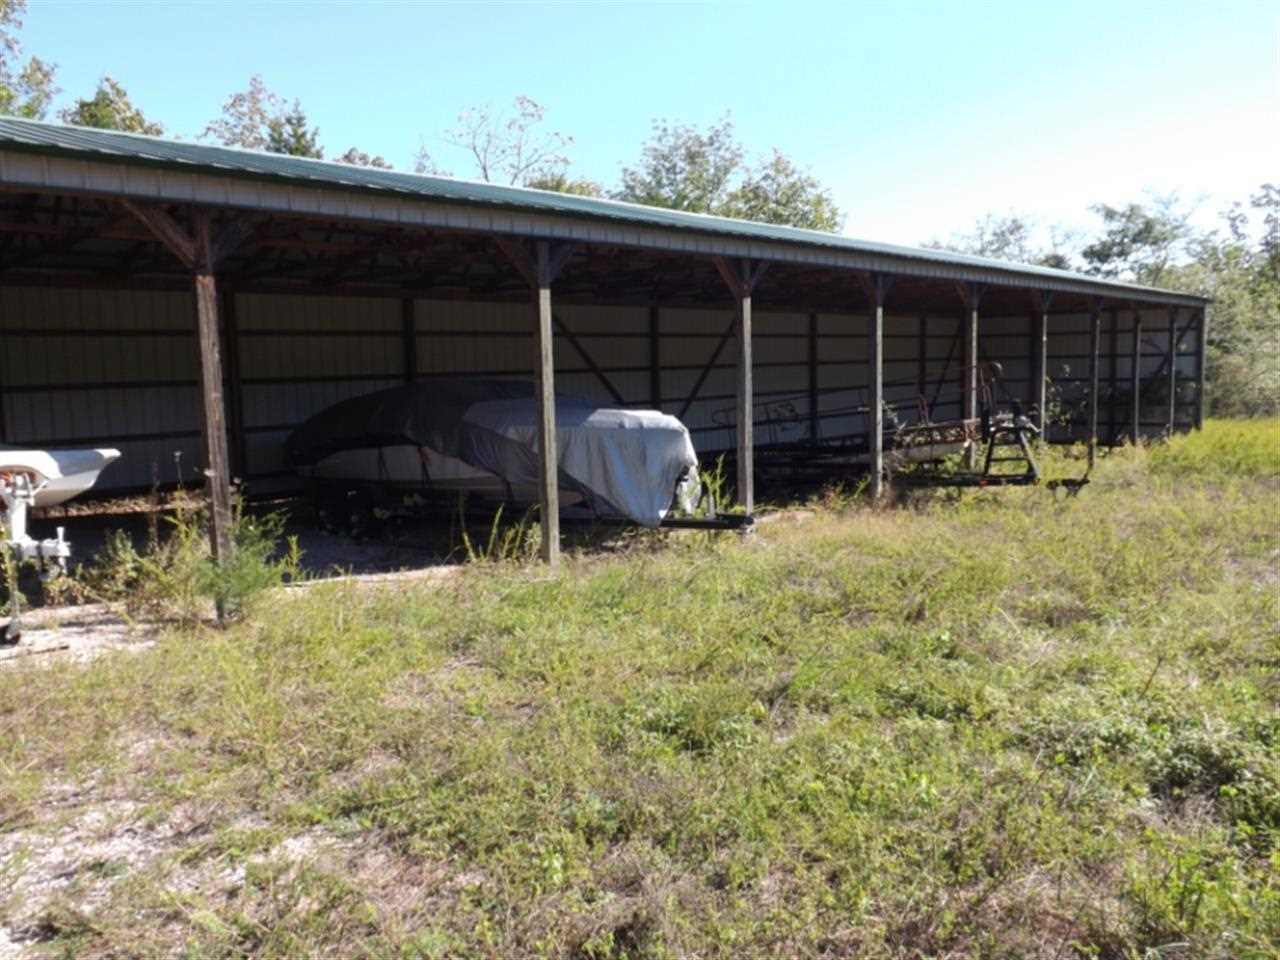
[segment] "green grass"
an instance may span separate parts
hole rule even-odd
[[[1152,452],[1152,468],[1159,473],[1171,476],[1194,475],[1204,477],[1246,477],[1280,479],[1280,418],[1259,418],[1251,420],[1209,420],[1204,431],[1177,436],[1167,443],[1154,448]]]
[[[167,838],[156,858],[126,868],[111,860],[91,871],[97,899],[69,897],[42,917],[49,951],[142,955],[186,949],[196,955],[724,955],[1270,957],[1280,950],[1280,550],[1273,422],[1209,425],[1203,435],[1105,457],[1079,497],[1022,488],[919,500],[899,510],[868,511],[831,496],[805,520],[778,520],[748,540],[687,535],[613,559],[574,558],[560,574],[499,563],[449,580],[373,589],[335,583],[258,604],[230,631],[180,630],[146,653],[0,675],[0,833],[56,831],[44,807],[51,790],[81,784],[81,804],[127,799],[130,828]]]

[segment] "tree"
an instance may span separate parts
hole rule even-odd
[[[320,159],[324,153],[318,143],[319,130],[310,126],[299,101],[295,99],[291,105],[266,87],[260,75],[253,75],[248,88],[229,97],[224,103],[221,116],[210,123],[202,133],[201,137],[214,139],[224,145]]]
[[[1042,266],[1065,270],[1078,270],[1073,258],[1073,251],[1079,250],[1080,238],[1078,231],[1055,224],[1049,226],[1049,248],[1041,250],[1034,262]]]
[[[163,134],[162,125],[148,121],[140,110],[134,106],[122,85],[108,75],[101,79],[92,98],[78,100],[73,107],[62,110],[59,115],[63,122],[87,127],[153,135]]]
[[[1225,236],[1214,230],[1203,231],[1193,228],[1189,214],[1173,195],[1117,207],[1101,204],[1090,209],[1101,217],[1101,230],[1084,244],[1080,253],[1086,269],[1098,276],[1130,280],[1209,297],[1213,302],[1206,357],[1207,397],[1210,412],[1221,417],[1280,413],[1280,188],[1264,183],[1248,204],[1234,203],[1221,215],[1227,227]],[[1078,246],[1080,238],[1051,229],[1051,250],[1040,250],[1033,241],[1034,220],[1011,214],[980,217],[972,233],[958,234],[949,244],[928,244],[985,256],[1072,268],[1069,250]],[[1261,217],[1261,234],[1256,240],[1249,221],[1252,213]]]
[[[756,169],[747,172],[741,184],[730,193],[721,210],[724,215],[751,220],[831,232],[840,231],[842,217],[829,192],[811,175],[799,169],[775,148],[771,158]]]
[[[1190,214],[1173,194],[1117,208],[1103,204],[1091,208],[1102,218],[1102,233],[1081,250],[1089,272],[1210,297],[1213,301],[1206,357],[1209,408],[1212,414],[1234,416],[1280,413],[1280,276],[1274,268],[1280,196],[1274,185],[1266,184],[1251,198],[1248,211],[1242,203],[1234,203],[1220,216],[1227,226],[1226,236],[1215,230],[1198,230],[1190,223]],[[1250,210],[1261,212],[1263,233],[1256,242],[1249,224]]]
[[[572,178],[563,172],[530,178],[523,185],[527,187],[573,195],[592,197],[603,197],[605,193],[604,188],[597,182],[584,178]]]
[[[744,157],[744,151],[735,138],[731,121],[727,116],[703,131],[688,125],[672,124],[665,120],[654,120],[650,139],[642,148],[640,162],[634,167],[624,167],[621,176],[621,187],[615,194],[616,199],[640,204],[701,213],[717,213],[723,210],[730,193],[732,177],[738,173]]]
[[[1107,278],[1127,280],[1157,286],[1193,235],[1189,225],[1189,212],[1182,209],[1176,193],[1154,198],[1151,208],[1135,202],[1118,208],[1105,204],[1095,205],[1091,210],[1102,218],[1103,233],[1080,252],[1088,272]]]
[[[1209,407],[1213,414],[1230,416],[1280,414],[1280,277],[1275,270],[1272,229],[1277,198],[1273,185],[1264,184],[1259,193],[1250,198],[1250,207],[1263,213],[1263,233],[1255,245],[1243,205],[1234,203],[1222,216],[1229,226],[1226,238],[1213,231],[1198,232],[1188,228],[1184,259],[1166,266],[1158,279],[1161,285],[1213,298],[1206,362]]]
[[[231,95],[224,103],[221,116],[208,124],[201,136],[207,139],[215,139],[223,145],[262,150],[266,148],[269,122],[283,107],[279,97],[267,89],[260,75],[254,75],[250,80],[248,89]]]
[[[56,69],[54,65],[33,56],[20,66],[22,59],[21,45],[15,35],[22,25],[21,18],[26,9],[26,0],[0,0],[0,114],[14,115],[30,119],[43,120],[58,89],[55,82]]]
[[[1280,186],[1270,183],[1264,183],[1258,193],[1250,197],[1250,204],[1253,209],[1261,211],[1263,219],[1263,232],[1261,242],[1261,250],[1272,278],[1280,283]]]
[[[323,151],[318,142],[318,129],[310,126],[299,102],[296,99],[288,110],[268,120],[266,151],[274,153],[319,159],[323,158]]]
[[[655,121],[649,141],[644,146],[637,166],[623,168],[621,188],[613,195],[617,199],[647,205],[829,231],[840,230],[842,218],[827,188],[777,150],[753,168],[746,164],[746,151],[736,139],[731,121],[727,116],[703,130],[662,120]]]
[[[1003,215],[987,214],[978,219],[972,231],[955,236],[949,248],[978,256],[1023,263],[1030,263],[1037,257],[1031,239],[1033,225],[1029,218],[1013,214]]]
[[[459,114],[456,126],[445,132],[443,139],[449,145],[465,152],[474,166],[478,178],[486,182],[522,185],[564,174],[570,162],[564,152],[573,142],[572,137],[558,132],[541,132],[540,127],[545,117],[545,109],[530,97],[520,95],[515,97],[510,112],[500,112],[488,105],[469,108]],[[429,150],[423,145],[416,159],[415,170],[420,173],[445,174]]]
[[[1075,243],[1074,233],[1053,225],[1048,230],[1050,243],[1047,249],[1040,247],[1035,240],[1038,228],[1035,218],[1015,213],[1004,214],[986,214],[979,218],[971,231],[954,235],[949,242],[931,241],[924,246],[1024,264],[1032,264],[1070,270],[1074,268],[1069,250]]]
[[[336,158],[336,162],[346,164],[388,170],[393,169],[393,165],[379,155],[371,155],[353,146],[340,156]]]
[[[415,157],[414,172],[423,175],[446,177],[452,177],[453,173],[448,169],[438,164],[432,156],[426,146],[422,145]]]

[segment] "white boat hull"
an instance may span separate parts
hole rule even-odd
[[[32,506],[39,508],[57,506],[90,489],[96,482],[103,469],[121,456],[117,449],[76,449],[56,450],[0,449],[0,474],[24,473],[32,476],[37,489]]]

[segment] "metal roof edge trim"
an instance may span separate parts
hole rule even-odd
[[[351,193],[420,205],[442,205],[551,218],[567,224],[583,221],[648,232],[698,236],[714,243],[729,240],[755,248],[749,253],[725,248],[724,255],[819,263],[816,259],[768,255],[772,248],[825,250],[837,256],[820,261],[830,267],[867,270],[1078,293],[1090,293],[1116,298],[1196,306],[1212,303],[1212,297],[1108,280],[1067,271],[990,260],[973,256],[869,242],[792,227],[778,226],[592,198],[593,202],[619,211],[568,210],[494,199],[435,195],[387,185],[293,175],[287,172],[256,171],[187,160],[132,155],[110,150],[30,142],[0,137],[0,154],[6,151],[50,157],[75,158],[96,164],[168,170],[188,175],[253,181],[287,189],[301,188],[331,195]],[[647,222],[644,216],[626,217],[625,209],[678,214],[683,218],[707,217],[709,224]],[[498,193],[522,193],[553,199],[561,196],[547,191],[498,186]],[[230,150],[140,136],[136,138],[185,148]],[[565,238],[591,242],[615,242],[621,245],[661,246],[572,235]],[[288,158],[329,169],[345,165],[305,158]],[[430,182],[465,184],[469,181],[404,174]],[[357,221],[388,222],[382,218],[345,214],[332,214]],[[170,202],[198,202],[189,197],[155,196]],[[99,189],[85,189],[85,193],[146,195]],[[249,157],[272,159],[274,155],[235,150]],[[739,224],[773,234],[761,236],[748,229],[734,229]],[[19,120],[20,125],[44,128],[54,126]],[[226,202],[220,205],[254,209],[250,204]],[[488,232],[521,233],[490,225]],[[8,181],[6,164],[2,167],[0,182]],[[86,128],[66,128],[80,132],[97,133]],[[25,186],[51,186],[26,182]],[[917,269],[903,269],[913,263]]]

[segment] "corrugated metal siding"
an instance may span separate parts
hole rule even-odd
[[[424,374],[447,374],[530,377],[533,373],[536,355],[531,307],[519,304],[500,304],[459,301],[439,302],[419,300],[415,305],[419,371]]]
[[[201,451],[197,357],[191,297],[173,293],[0,288],[0,440],[11,445],[118,445],[125,457],[103,477],[102,490],[144,488],[155,474],[166,484],[179,479],[174,454],[179,455],[183,482],[200,482]],[[295,482],[283,459],[282,443],[293,426],[337,400],[401,383],[405,375],[403,305],[397,300],[241,294],[235,300],[246,477],[254,494],[290,487]],[[701,454],[708,455],[734,447],[736,356],[732,310],[659,310],[661,409],[684,416]],[[418,374],[530,378],[535,360],[534,318],[529,305],[420,300],[413,303]],[[598,376],[564,335],[556,337],[557,388],[607,404],[614,401],[602,375],[627,405],[650,406],[650,311],[643,307],[597,307],[557,305],[556,316],[600,369]],[[958,312],[931,316],[923,318],[889,313],[885,325],[885,394],[893,422],[913,423],[922,391],[936,420],[961,414],[962,320]],[[756,309],[754,316],[757,443],[787,443],[811,437],[809,315]],[[861,436],[866,432],[868,322],[864,315],[817,315],[818,440]],[[1074,412],[1070,423],[1055,428],[1054,439],[1084,438],[1089,370],[1089,317],[1053,316],[1048,344],[1051,393]],[[1112,361],[1109,311],[1103,316],[1100,435],[1104,441],[1128,434],[1133,313],[1119,311]],[[1001,362],[1009,395],[1033,397],[1033,320],[1019,317],[981,317],[980,358]],[[1143,416],[1147,434],[1162,433],[1167,423],[1168,310],[1144,311],[1143,372],[1152,385]],[[1195,327],[1180,341],[1178,420],[1184,426],[1194,418]],[[1180,310],[1179,330],[1192,316]]]
[[[630,406],[650,407],[649,338],[649,311],[643,307],[606,307],[568,305],[555,308],[555,314],[604,374],[612,386]],[[607,386],[594,374],[566,337],[557,335],[555,345],[558,388],[563,392],[583,396],[600,403],[614,403],[613,397]],[[525,308],[526,325],[531,328],[533,321],[531,310]]]
[[[1090,384],[1090,317],[1085,314],[1053,316],[1048,335],[1050,398],[1064,408],[1060,415],[1064,421],[1052,429],[1053,439],[1088,439],[1087,407]],[[1099,438],[1104,442],[1116,442],[1129,437],[1132,417],[1132,362],[1134,311],[1130,309],[1102,313],[1099,359]],[[1170,314],[1166,308],[1144,309],[1140,367],[1144,384],[1140,427],[1145,438],[1167,433],[1169,416],[1168,355],[1170,340]],[[1196,326],[1191,312],[1183,308],[1176,313],[1176,329],[1180,336],[1177,353],[1177,400],[1174,419],[1178,428],[1193,424],[1197,405],[1196,360]]]
[[[701,451],[724,449],[733,443],[732,420],[726,427],[721,410],[732,406],[736,388],[736,340],[724,336],[734,323],[733,310],[661,310],[660,319],[661,392],[663,411],[679,416],[686,406],[682,419],[693,434],[696,446]],[[757,392],[766,388],[763,383],[757,383]]]
[[[785,443],[810,439],[810,419],[808,315],[759,312],[753,314],[757,443]],[[828,440],[865,435],[868,398],[868,320],[864,315],[817,315],[818,439]],[[672,311],[663,311],[663,383],[670,413],[678,411],[732,318],[731,312]],[[900,424],[918,420],[917,398],[921,393],[919,318],[888,314],[885,321],[885,398]],[[736,343],[729,340],[685,418],[702,451],[716,451],[733,447]],[[927,318],[924,393],[933,402],[934,419],[959,415],[962,351],[956,338],[960,323],[956,317]],[[947,362],[954,340],[956,353]]]
[[[817,323],[818,341],[817,355],[818,359],[817,383],[819,391],[819,412],[818,437],[825,440],[846,436],[865,434],[867,424],[865,412],[857,412],[867,405],[868,361],[868,318],[858,315],[835,315],[819,314]]]
[[[1088,435],[1087,415],[1085,411],[1090,383],[1091,317],[1086,314],[1071,315],[1054,315],[1050,321],[1048,331],[1048,361],[1046,375],[1049,381],[1048,391],[1051,416],[1050,434],[1055,439],[1085,439]],[[1107,343],[1105,333],[1102,342]]]
[[[146,487],[155,475],[164,483],[198,481],[200,438],[198,375],[191,298],[184,294],[0,287],[0,383],[3,387],[1,438],[6,445],[47,447],[101,445],[118,447],[124,456],[103,475],[103,489]]]
[[[312,415],[337,401],[400,383],[404,367],[398,302],[393,300],[296,296],[238,295],[235,302],[245,438],[245,474],[255,491],[293,481],[283,457],[283,442],[291,429]]]

